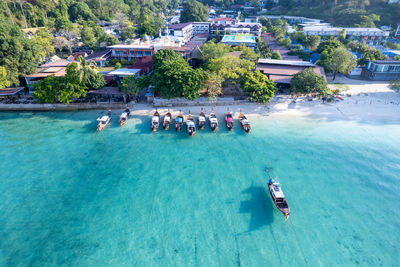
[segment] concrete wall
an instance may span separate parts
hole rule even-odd
[[[127,105],[123,103],[110,103],[106,102],[104,103],[89,103],[71,104],[67,105],[63,104],[0,104],[0,111],[56,111],[54,110],[61,111],[82,110],[105,109],[124,109]]]

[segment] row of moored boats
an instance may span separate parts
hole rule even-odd
[[[186,118],[186,124],[187,130],[190,136],[194,136],[196,132],[196,123],[194,118],[190,113]],[[111,110],[107,114],[97,119],[98,123],[98,131],[103,130],[111,121]],[[161,124],[161,116],[157,110],[156,110],[152,117],[151,122],[151,128],[153,132],[156,132],[159,128]],[[238,119],[243,128],[246,133],[251,133],[251,127],[250,123],[245,115],[244,115],[240,109],[240,113]],[[211,130],[214,132],[218,131],[219,123],[216,115],[213,111],[208,115],[208,119],[210,126]],[[169,130],[173,118],[171,112],[168,110],[164,116],[162,121],[162,125],[164,130]],[[202,109],[198,117],[197,125],[200,130],[204,130],[206,126],[207,122],[207,117]],[[185,121],[184,116],[181,111],[175,118],[175,127],[176,131],[180,131],[184,125]],[[226,125],[229,130],[230,131],[234,129],[234,121],[232,112],[228,110],[225,115],[225,119]],[[126,108],[120,116],[119,121],[119,125],[122,126],[128,121],[130,114],[129,108]]]

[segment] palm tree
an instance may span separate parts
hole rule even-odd
[[[86,80],[90,85],[92,85],[91,80],[92,75],[95,74],[98,69],[95,63],[91,62],[86,62],[86,60],[81,56],[79,56],[77,60],[78,60],[78,65],[77,72],[79,80],[80,84],[81,83]]]

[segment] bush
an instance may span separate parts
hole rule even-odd
[[[113,59],[109,62],[111,62],[111,65],[115,66],[118,62],[119,63],[121,62],[117,59]]]
[[[121,63],[117,62],[115,65],[115,69],[118,69],[122,67]]]
[[[120,62],[122,65],[127,65],[128,63],[129,62],[125,59],[121,59]]]

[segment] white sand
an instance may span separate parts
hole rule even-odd
[[[309,101],[305,98],[300,98],[294,103],[294,99],[288,96],[279,96],[277,102],[273,102],[265,105],[255,104],[244,104],[240,106],[217,106],[213,107],[214,111],[221,117],[228,109],[237,117],[241,108],[248,117],[257,116],[267,116],[304,117],[315,118],[325,120],[349,120],[367,122],[400,123],[400,94],[390,89],[387,82],[375,82],[349,79],[338,76],[334,82],[329,81],[331,87],[335,87],[334,83],[343,83],[348,85],[349,89],[340,95],[345,100],[332,103],[324,103],[320,100]],[[156,108],[143,104],[139,104],[134,107],[133,115],[144,115],[151,116]],[[199,115],[201,107],[195,107],[178,107],[169,109],[174,117],[181,110],[185,114]],[[158,108],[159,113],[163,116],[167,112],[168,108]],[[203,108],[206,114],[210,113],[212,107],[208,106]],[[351,93],[351,97],[346,95]]]

